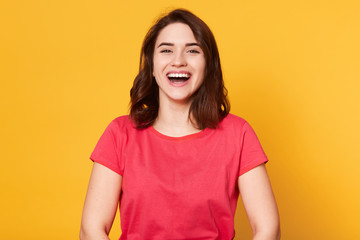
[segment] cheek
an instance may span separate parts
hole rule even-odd
[[[152,74],[155,79],[156,82],[159,87],[160,80],[162,79],[163,72],[163,69],[161,65],[158,63],[160,62],[156,63],[154,61],[154,65]]]
[[[153,76],[156,77],[160,74],[161,70],[160,71],[159,66],[154,64],[153,71]]]
[[[204,58],[202,57],[198,57],[200,58],[193,59],[191,65],[200,73],[204,73],[206,65],[206,62]]]
[[[157,57],[155,56],[153,60],[153,67],[154,71],[162,71],[167,64],[168,64],[169,60],[167,58],[163,57]]]
[[[200,63],[199,61],[198,68],[200,73],[202,77],[205,75],[205,71],[206,65],[205,61],[201,61]]]

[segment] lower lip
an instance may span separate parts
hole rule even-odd
[[[184,86],[190,81],[191,77],[189,79],[183,82],[173,82],[168,79],[170,78],[167,78],[170,85],[176,87],[180,87]]]

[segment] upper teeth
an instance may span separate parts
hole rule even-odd
[[[168,74],[168,77],[179,78],[189,78],[190,76],[189,74],[185,73],[172,73]]]

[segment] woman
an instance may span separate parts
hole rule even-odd
[[[253,232],[253,239],[280,239],[280,234],[277,208],[265,167],[267,159],[253,130],[246,121],[229,113],[229,103],[223,82],[219,56],[215,40],[210,30],[204,22],[187,10],[177,9],[162,18],[149,30],[142,47],[139,73],[135,79],[131,92],[131,108],[129,116],[118,117],[110,123],[97,144],[91,158],[94,162],[83,212],[80,239],[107,239],[119,203],[122,232],[121,239],[233,239],[235,234],[234,227],[234,217],[238,196],[240,191]]]

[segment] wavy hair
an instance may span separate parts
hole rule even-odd
[[[133,85],[130,91],[131,100],[130,103],[130,116],[138,129],[146,128],[152,125],[158,116],[159,102],[159,88],[153,76],[153,59],[155,43],[161,30],[168,25],[174,23],[184,23],[190,27],[200,47],[204,53],[206,63],[204,75],[204,80],[199,88],[192,97],[192,102],[189,111],[189,118],[198,129],[211,128],[216,128],[219,122],[229,113],[230,105],[227,95],[227,90],[224,85],[218,49],[214,36],[208,26],[199,18],[189,11],[182,9],[176,9],[159,19],[150,29],[146,35],[142,45],[140,59],[139,73],[135,78]]]

